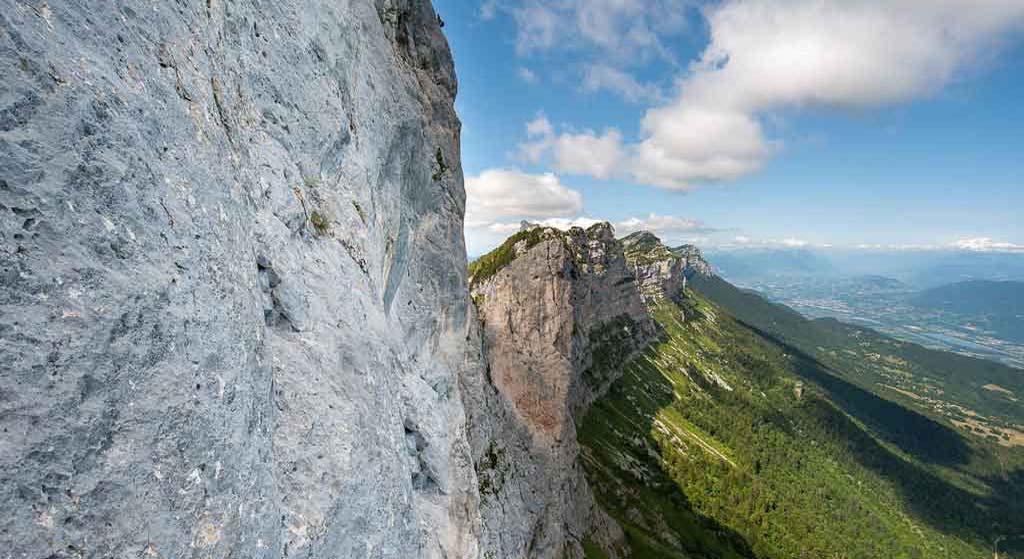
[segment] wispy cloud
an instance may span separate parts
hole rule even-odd
[[[488,21],[494,19],[498,12],[498,4],[497,0],[486,0],[480,4],[479,13],[480,20]]]
[[[519,67],[516,69],[516,73],[519,78],[526,83],[530,84],[534,84],[538,83],[539,79],[536,73],[532,70],[526,67]]]
[[[620,235],[638,231],[648,231],[664,237],[677,237],[681,235],[704,235],[721,232],[720,229],[710,227],[698,220],[666,215],[651,213],[644,217],[635,217],[615,223],[616,230]]]
[[[764,239],[740,235],[727,239],[715,239],[714,244],[715,248],[734,249],[829,249],[880,252],[940,252],[940,251],[1024,253],[1024,245],[1008,242],[996,241],[987,237],[966,238],[943,244],[913,243],[868,243],[846,244],[816,243],[796,238]]]
[[[785,250],[808,249],[823,249],[832,248],[833,244],[814,242],[795,237],[767,238],[762,238],[745,235],[736,235],[729,237],[721,237],[709,240],[708,248],[725,249],[774,249]]]
[[[554,127],[545,116],[541,115],[526,124],[528,140],[518,145],[518,155],[521,160],[531,163],[540,163],[549,156],[554,169],[564,173],[592,176],[601,179],[608,179],[621,175],[626,157],[621,133],[613,128],[607,129],[600,135],[589,129],[578,133],[566,132],[556,135]]]
[[[988,237],[976,237],[972,238],[968,238],[955,241],[952,245],[957,249],[964,250],[982,252],[1024,252],[1024,245],[1000,241],[996,241]]]
[[[593,49],[600,57],[618,64],[634,65],[654,58],[673,59],[673,54],[665,45],[665,38],[687,30],[687,8],[693,4],[690,0],[520,0],[501,7],[496,5],[489,13],[493,17],[494,10],[501,10],[513,17],[517,27],[516,50],[521,55],[566,48],[583,53]]]
[[[582,89],[587,92],[594,92],[607,91],[617,95],[629,102],[634,103],[645,102],[650,103],[659,101],[661,97],[661,91],[656,85],[640,83],[631,75],[624,71],[605,64],[593,64],[587,66],[584,71]]]

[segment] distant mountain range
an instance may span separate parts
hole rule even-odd
[[[839,271],[826,256],[810,250],[752,250],[743,250],[708,252],[708,258],[719,274],[735,281],[739,280],[768,277],[809,276],[833,276]]]
[[[1024,315],[1024,282],[975,280],[947,285],[922,291],[909,299],[916,306],[939,309],[960,314],[983,314]]]
[[[926,290],[918,293],[909,298],[909,302],[917,308],[951,314],[966,321],[974,322],[1004,339],[1024,343],[1024,282],[976,280],[956,283]]]
[[[1018,367],[1024,364],[1024,255],[1003,253],[938,252],[910,251],[895,253],[891,252],[788,250],[739,250],[709,253],[709,260],[721,276],[741,287],[754,290],[814,318],[836,318],[845,322],[871,327],[901,339],[930,347],[998,361]]]
[[[1024,281],[1024,253],[990,253],[959,251],[878,251],[799,248],[801,249],[753,249],[706,251],[708,259],[722,276],[742,284],[772,279],[802,277],[827,278],[865,276],[872,275],[896,279],[918,289],[925,289],[964,281],[981,280],[1004,281]]]

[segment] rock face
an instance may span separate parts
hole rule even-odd
[[[577,227],[565,232],[550,228],[528,228],[494,252],[508,262],[489,262],[490,254],[475,265],[472,294],[483,326],[484,351],[496,401],[469,409],[500,409],[504,416],[506,434],[489,433],[484,438],[471,431],[471,441],[497,441],[477,468],[485,510],[521,510],[520,516],[530,519],[523,534],[502,534],[502,546],[496,550],[497,557],[581,557],[580,543],[586,536],[602,541],[610,549],[618,536],[618,529],[594,505],[579,466],[574,417],[610,379],[587,378],[585,374],[595,359],[596,339],[612,333],[620,346],[643,347],[655,332],[621,248],[609,224],[598,224],[585,231]],[[516,472],[516,464],[542,465],[536,471]],[[511,450],[508,441],[518,442]]]
[[[640,231],[632,234],[622,239],[624,251],[637,279],[638,288],[646,304],[654,304],[665,298],[666,294],[679,292],[685,281],[684,269],[687,263],[662,244],[658,238],[649,232]]]
[[[711,267],[704,259],[699,249],[692,245],[685,245],[675,248],[668,248],[654,235],[644,230],[626,236],[621,240],[625,256],[637,279],[637,284],[645,303],[654,304],[664,299],[667,294],[676,294],[684,287],[688,278],[695,274],[710,276],[713,272]]]
[[[686,273],[686,277],[692,277],[693,274],[709,277],[714,275],[714,271],[712,267],[704,258],[699,248],[693,245],[686,244],[670,249],[677,257],[683,260]]]
[[[464,204],[453,64],[436,15],[426,0],[95,2],[0,0],[0,364],[0,558],[180,557],[438,559],[580,558],[586,537],[617,558],[622,531],[595,504],[581,471],[574,421],[614,378],[616,367],[656,335],[644,303],[673,289],[700,254],[672,252],[676,260],[639,265],[606,224],[566,232],[530,226],[476,266],[471,306],[462,236]]]
[[[457,89],[450,55],[430,3],[410,0],[306,1],[85,2],[0,0],[0,381],[0,557],[260,557],[356,558],[477,557],[479,525],[476,482],[458,379],[481,362],[469,359],[474,326],[468,308],[462,229],[464,200],[453,99]]]
[[[628,324],[639,345],[654,332],[619,244],[607,224],[598,224],[586,231],[577,227],[566,233],[552,228],[536,230],[540,237],[535,245],[527,247],[527,238],[514,243],[515,259],[492,277],[473,286],[473,296],[482,321],[491,377],[496,388],[509,402],[517,416],[540,443],[561,443],[574,435],[570,411],[585,397],[577,378],[590,359],[589,332],[614,322]]]
[[[482,326],[482,347],[478,358],[487,368],[469,367],[463,379],[463,395],[470,420],[469,437],[479,484],[483,556],[544,558],[582,557],[581,542],[589,538],[611,557],[625,557],[622,529],[597,506],[582,474],[580,449],[576,436],[576,421],[616,378],[624,362],[658,336],[649,309],[684,288],[687,276],[712,272],[695,247],[666,248],[656,236],[642,231],[617,241],[610,225],[602,223],[585,230],[574,227],[567,232],[524,223],[521,231],[470,267],[471,292]]]

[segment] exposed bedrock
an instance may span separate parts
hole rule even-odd
[[[0,0],[0,279],[0,557],[331,557],[344,558],[477,557],[478,549],[477,489],[457,378],[467,364],[468,306],[462,228],[464,207],[453,64],[436,15],[425,0],[101,2]]]

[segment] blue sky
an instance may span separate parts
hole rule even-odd
[[[520,0],[509,2],[435,0],[455,57],[460,86],[457,108],[463,123],[462,151],[468,198],[466,238],[470,255],[483,253],[513,231],[521,218],[561,225],[608,219],[621,233],[640,228],[651,229],[670,242],[695,242],[706,247],[819,246],[922,249],[959,247],[980,250],[1024,251],[1024,4],[1018,0],[836,0],[726,0],[707,5],[683,0]]]

